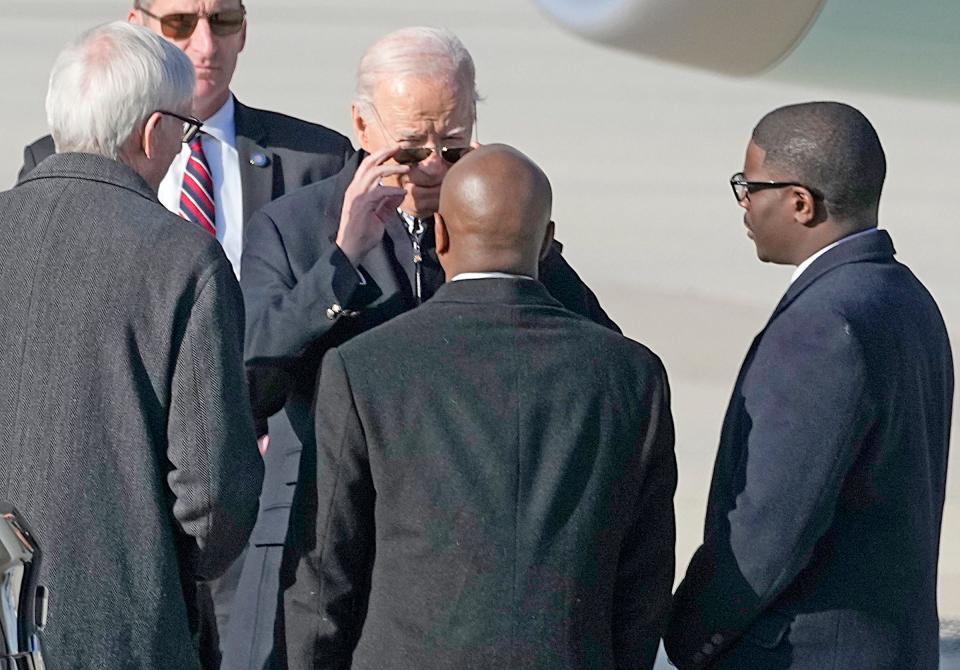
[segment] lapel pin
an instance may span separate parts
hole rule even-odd
[[[270,160],[267,156],[262,153],[257,152],[251,155],[249,162],[251,165],[262,168],[268,166],[270,162]]]

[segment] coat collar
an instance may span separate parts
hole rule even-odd
[[[23,185],[35,181],[50,178],[73,178],[110,184],[133,192],[151,201],[158,202],[156,191],[150,187],[140,175],[127,165],[116,160],[93,154],[74,152],[68,152],[50,156],[35,167],[18,185]]]
[[[426,304],[443,303],[467,303],[529,305],[542,305],[556,307],[563,306],[551,296],[544,285],[538,281],[521,278],[483,278],[444,283]]]
[[[267,141],[267,130],[260,121],[258,115],[250,108],[234,98],[234,116],[235,130],[238,138],[242,136],[254,144],[259,145]]]
[[[884,230],[878,230],[875,234],[861,236],[842,243],[831,249],[816,259],[790,286],[775,309],[771,319],[779,314],[805,290],[821,277],[838,267],[852,263],[872,261],[892,261],[895,254],[895,250],[890,235]]]

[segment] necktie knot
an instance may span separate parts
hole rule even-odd
[[[212,235],[216,236],[216,215],[212,174],[203,149],[202,138],[199,134],[189,143],[190,153],[184,172],[180,201],[180,214],[185,218],[199,225]]]

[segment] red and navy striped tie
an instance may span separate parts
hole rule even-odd
[[[199,133],[189,144],[191,153],[184,172],[180,200],[180,214],[185,218],[199,225],[216,238],[216,225],[213,182],[210,170],[201,143],[201,137]]]

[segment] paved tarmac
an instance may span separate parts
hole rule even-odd
[[[886,150],[889,166],[880,223],[892,233],[899,255],[927,285],[939,303],[954,338],[960,330],[960,298],[956,256],[960,243],[956,198],[960,137],[957,104],[767,81],[729,79],[646,60],[581,42],[549,23],[528,0],[487,0],[479,4],[444,0],[340,0],[247,0],[250,27],[234,88],[241,101],[322,122],[350,135],[349,103],[355,66],[366,45],[389,30],[417,23],[449,27],[459,34],[476,59],[479,88],[486,98],[479,108],[479,140],[514,144],[540,163],[554,182],[557,235],[565,243],[565,255],[628,335],[647,344],[663,358],[671,378],[680,478],[677,496],[679,576],[699,541],[707,491],[723,412],[744,352],[787,286],[792,269],[758,263],[726,180],[740,168],[752,125],[767,111],[782,104],[817,99],[839,99],[858,106],[875,123]],[[129,4],[118,0],[1,0],[0,5],[0,184],[13,183],[24,144],[45,133],[43,104],[47,74],[60,47],[87,26],[125,16]],[[950,468],[940,567],[939,596],[942,619],[960,621],[960,459],[954,457]]]

